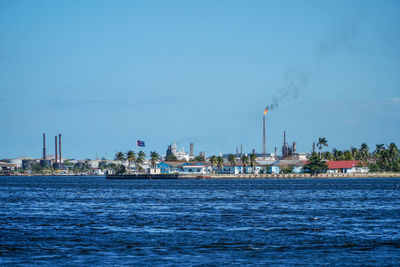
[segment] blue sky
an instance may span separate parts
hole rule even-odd
[[[287,130],[288,141],[297,141],[299,151],[308,152],[317,137],[326,137],[329,145],[328,150],[356,147],[365,142],[372,147],[379,143],[400,142],[400,1],[127,1],[4,1],[0,2],[0,109],[2,116],[0,136],[0,159],[24,155],[34,157],[41,157],[42,132],[48,135],[48,152],[52,154],[54,134],[63,133],[63,153],[65,157],[78,158],[111,157],[119,150],[135,149],[136,139],[146,141],[146,152],[155,150],[164,155],[167,146],[176,140],[179,146],[189,147],[190,141],[195,143],[195,153],[206,151],[207,155],[234,152],[242,143],[245,152],[262,149],[262,114],[266,105],[279,101],[279,106],[267,114],[267,150],[271,152],[274,146],[281,147],[283,131]]]

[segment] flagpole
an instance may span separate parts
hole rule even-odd
[[[136,158],[138,155],[138,150],[137,152],[138,148],[138,143],[136,140]],[[135,171],[137,174],[137,165],[135,162]]]

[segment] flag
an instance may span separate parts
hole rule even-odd
[[[145,147],[145,142],[140,140],[137,140],[137,146],[141,147]]]

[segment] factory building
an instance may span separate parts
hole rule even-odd
[[[189,161],[190,157],[189,154],[184,151],[184,147],[183,146],[182,150],[178,151],[177,146],[175,141],[173,145],[169,145],[166,152],[166,158],[171,155],[173,155],[179,160]]]
[[[36,160],[32,159],[23,159],[22,162],[22,168],[25,169],[31,169],[37,162]]]
[[[283,141],[282,150],[282,159],[286,159],[286,158],[294,160],[302,161],[307,160],[307,155],[304,153],[297,153],[297,142],[293,142],[292,145],[289,145],[286,139],[286,131],[284,131]]]
[[[282,149],[282,158],[290,157],[291,156],[296,153],[297,143],[295,142],[293,142],[292,146],[289,146],[286,140],[286,131],[284,131],[284,137]]]

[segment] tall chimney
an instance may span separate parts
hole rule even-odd
[[[283,143],[285,147],[286,144],[286,132],[284,130],[284,142]]]
[[[275,145],[275,159],[277,159],[277,147]]]
[[[241,150],[240,154],[242,157],[243,153],[243,145],[241,143]]]
[[[55,162],[58,162],[58,158],[56,157],[58,157],[57,152],[57,134],[55,137]]]
[[[265,123],[265,114],[263,117],[263,157],[266,157],[266,131],[265,126],[266,128]]]
[[[62,162],[61,146],[61,134],[59,134],[59,161]]]
[[[190,143],[190,156],[193,157],[194,155],[194,144],[192,143]]]
[[[238,157],[238,147],[236,147],[236,157]]]
[[[297,149],[297,143],[295,142],[293,142],[292,151],[293,154],[295,154]]]
[[[45,138],[45,133],[43,133],[43,158],[45,161],[46,157],[46,153]]]

